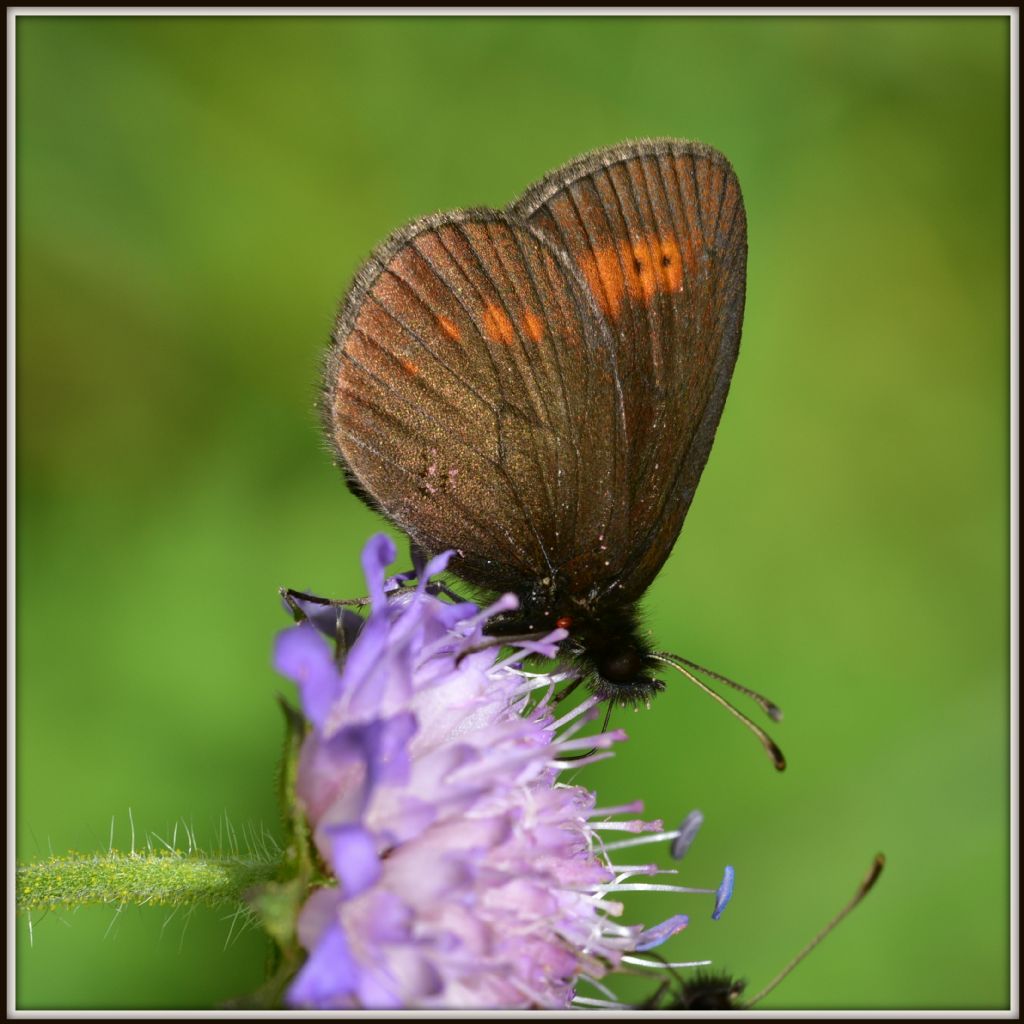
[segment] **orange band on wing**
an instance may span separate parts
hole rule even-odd
[[[581,255],[581,267],[599,306],[606,315],[614,319],[619,315],[624,295],[636,301],[650,302],[658,292],[667,294],[681,290],[686,279],[693,277],[696,271],[696,260],[691,241],[686,239],[682,248],[675,237],[651,234],[634,243],[628,240]]]
[[[614,319],[621,308],[624,285],[620,254],[616,249],[608,247],[582,254],[581,265],[591,290],[603,312]]]

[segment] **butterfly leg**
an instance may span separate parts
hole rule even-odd
[[[324,607],[362,607],[370,604],[370,598],[359,598],[340,600],[324,598],[291,588],[279,588],[280,596],[297,621],[303,621],[309,618],[298,602],[305,602]]]
[[[410,538],[409,543],[410,559],[413,566],[412,570],[391,578],[385,583],[385,590],[392,580],[410,581],[422,578],[429,560],[428,553]],[[456,603],[464,603],[467,599],[453,590],[443,583],[435,580],[427,583],[426,591],[433,596],[443,596]]]

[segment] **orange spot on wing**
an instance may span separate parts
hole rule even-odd
[[[525,313],[525,321],[526,331],[528,335],[534,343],[539,343],[543,335],[543,325],[540,319],[531,311],[527,310]]]
[[[658,272],[652,261],[651,251],[643,244],[632,246],[628,243],[623,243],[623,261],[627,267],[627,281],[630,294],[648,302],[659,289]]]
[[[677,242],[672,236],[662,236],[658,241],[658,248],[660,252],[662,277],[667,291],[676,291],[681,288],[683,280],[683,257]]]
[[[587,252],[582,255],[581,266],[592,293],[602,311],[613,319],[617,317],[621,306],[625,285],[623,279],[619,253],[615,248],[602,248],[591,253]]]
[[[452,341],[461,341],[461,335],[457,327],[453,321],[447,317],[442,315],[437,315],[437,321],[443,333]]]
[[[419,368],[415,363],[409,360],[402,360],[401,364],[406,373],[411,375],[415,375],[419,373]]]
[[[510,345],[515,342],[515,330],[509,317],[502,309],[494,305],[488,305],[484,311],[483,318],[484,328],[489,340]]]

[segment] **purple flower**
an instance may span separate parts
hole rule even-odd
[[[415,589],[386,594],[385,569],[396,556],[392,541],[380,534],[369,541],[362,556],[373,609],[339,668],[330,645],[317,629],[333,634],[336,618],[320,615],[280,634],[275,653],[276,668],[297,683],[310,729],[301,753],[297,789],[321,856],[338,882],[312,891],[298,918],[298,938],[310,955],[286,994],[289,1005],[319,1009],[559,1008],[603,1001],[576,997],[576,985],[585,978],[606,992],[599,979],[622,963],[649,963],[632,955],[658,945],[687,925],[682,914],[649,928],[619,925],[618,891],[634,889],[705,891],[627,881],[633,876],[661,874],[654,865],[617,866],[613,851],[642,842],[673,838],[659,823],[636,819],[641,805],[599,810],[591,791],[557,781],[570,756],[594,749],[571,767],[611,756],[610,746],[625,735],[617,730],[584,738],[576,735],[596,714],[594,697],[558,717],[550,699],[560,677],[529,675],[519,664],[527,651],[554,657],[562,629],[500,661],[497,647],[478,650],[488,618],[516,604],[510,594],[482,613],[473,604],[445,602],[427,592],[425,581],[446,566],[447,555],[431,561]],[[610,831],[652,835],[605,843],[601,836]]]

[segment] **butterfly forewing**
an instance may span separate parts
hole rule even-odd
[[[453,569],[471,582],[500,589],[515,589],[581,557],[580,538],[595,539],[615,516],[616,497],[628,483],[624,411],[614,342],[575,268],[534,230],[501,212],[478,210],[443,215],[408,226],[383,245],[361,271],[338,318],[327,361],[323,407],[328,433],[352,482],[427,551],[458,550]]]
[[[576,264],[615,345],[614,365],[619,375],[628,480],[603,534],[628,537],[622,574],[603,582],[629,600],[638,597],[654,578],[677,537],[711,448],[738,351],[744,302],[747,225],[737,178],[723,155],[707,146],[671,140],[653,140],[612,147],[572,161],[529,189],[510,211],[530,223]],[[597,536],[580,540],[596,545]]]

